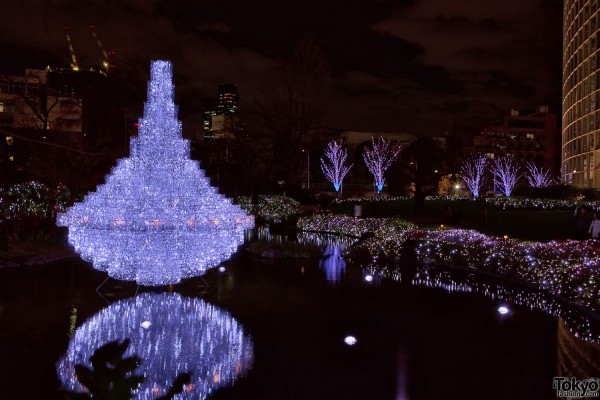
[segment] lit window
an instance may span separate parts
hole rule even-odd
[[[9,145],[13,145],[14,140],[12,136],[6,136],[6,143]]]
[[[10,161],[14,161],[14,156],[11,154],[8,155],[8,160]]]
[[[0,112],[5,112],[5,107],[4,102],[0,102]]]

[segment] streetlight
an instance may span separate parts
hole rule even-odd
[[[308,150],[304,150],[303,148],[302,152],[304,153],[305,151],[307,154],[307,190],[310,190],[310,151]]]

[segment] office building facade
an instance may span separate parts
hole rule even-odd
[[[489,159],[495,159],[499,157],[509,157],[518,162],[522,168],[526,167],[527,163],[531,163],[549,170],[552,177],[559,177],[558,135],[557,116],[549,111],[548,106],[538,106],[534,113],[523,115],[518,110],[512,110],[500,120],[486,124],[478,135],[473,137],[473,146],[465,147],[464,153],[485,153]]]
[[[561,157],[561,182],[583,188],[600,188],[600,94],[598,66],[600,62],[600,54],[598,49],[600,18],[599,8],[600,0],[564,0],[563,45],[562,130]]]

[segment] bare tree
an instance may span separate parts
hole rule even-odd
[[[290,62],[283,71],[281,84],[261,99],[256,100],[254,110],[248,117],[248,134],[259,140],[268,152],[269,175],[272,180],[282,181],[294,185],[300,183],[302,176],[299,172],[304,158],[300,149],[315,149],[320,143],[329,103],[330,71],[325,55],[314,39],[308,38],[302,41],[294,53]]]
[[[527,163],[527,169],[528,173],[526,176],[528,182],[530,186],[538,188],[548,186],[552,184],[554,180],[550,177],[550,173],[549,169],[545,169],[536,165],[532,163]]]
[[[399,154],[401,150],[401,145],[389,142],[382,137],[376,138],[378,139],[372,138],[372,148],[370,149],[366,148],[363,157],[366,165],[374,178],[375,192],[377,196],[383,189],[385,181],[384,178],[384,174]]]
[[[523,175],[519,173],[519,167],[513,159],[508,157],[499,157],[494,162],[491,168],[495,184],[505,196],[509,197],[511,195],[512,191],[518,180]]]
[[[471,155],[468,159],[464,161],[460,168],[460,174],[475,198],[477,198],[483,184],[486,169],[488,160],[485,154],[478,153],[480,154]]]
[[[352,168],[353,164],[346,166],[347,152],[336,140],[329,142],[329,143],[324,154],[329,161],[328,163],[325,159],[321,158],[321,168],[325,176],[333,185],[336,192],[340,192],[342,186],[342,182],[348,171]]]

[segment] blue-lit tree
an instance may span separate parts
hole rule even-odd
[[[498,187],[503,194],[508,197],[511,195],[512,191],[518,180],[522,175],[519,171],[519,167],[513,159],[508,157],[500,157],[495,159],[492,165],[491,169],[494,179],[495,186]]]
[[[472,155],[466,160],[463,163],[460,168],[460,174],[475,198],[477,198],[483,184],[486,169],[488,160],[486,155],[480,153]]]
[[[537,188],[544,187],[551,185],[555,181],[550,177],[550,173],[549,169],[544,169],[543,167],[539,167],[533,163],[527,163],[527,172],[526,178],[530,186]]]
[[[342,181],[354,164],[346,165],[347,153],[346,149],[339,143],[334,140],[329,143],[324,154],[328,161],[321,157],[321,168],[325,176],[333,185],[336,192],[340,192],[342,185]]]
[[[376,138],[378,139],[372,138],[372,149],[366,148],[363,154],[364,161],[367,167],[374,177],[375,194],[378,195],[383,189],[385,181],[384,178],[384,174],[397,157],[401,150],[400,144],[395,144],[388,141],[382,137]]]

